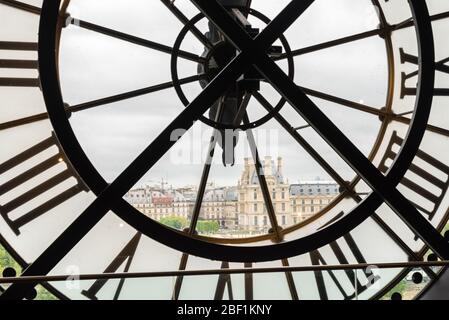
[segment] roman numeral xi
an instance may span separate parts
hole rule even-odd
[[[3,163],[0,164],[0,178],[7,176],[8,180],[4,182],[0,185],[0,197],[9,199],[0,203],[0,214],[15,233],[20,236],[20,229],[40,217],[47,212],[67,201],[82,192],[88,192],[88,189],[77,174],[68,163],[63,152],[58,143],[56,138],[54,135],[38,143]],[[41,181],[43,176],[47,179],[37,185],[32,181],[36,179]],[[14,193],[14,197],[8,197],[9,195]]]

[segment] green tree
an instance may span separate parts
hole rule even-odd
[[[17,273],[20,273],[21,269],[19,265],[10,255],[3,246],[0,246],[0,272],[2,273],[4,269],[8,268],[10,267],[15,269]]]
[[[219,230],[219,223],[216,221],[199,221],[197,226],[197,230],[199,233],[203,233],[210,234],[217,233]]]
[[[188,222],[186,218],[173,216],[169,216],[171,217],[165,217],[160,220],[161,225],[162,224],[178,230],[182,230],[188,226]]]
[[[56,297],[43,287],[41,286],[39,286],[35,289],[37,289],[37,296],[35,300],[58,300]]]
[[[15,261],[3,246],[0,246],[0,275],[7,268],[13,268],[15,269],[17,274],[19,275],[21,273],[22,269],[19,264]],[[37,293],[36,299],[34,300],[57,300],[57,298],[47,290],[43,287],[39,285],[39,286],[36,287]]]
[[[442,233],[443,235],[447,232],[449,231],[449,224],[447,224],[444,229]]]
[[[382,296],[382,300],[391,300],[392,295],[395,293],[399,293],[402,295],[404,294],[407,289],[407,281],[404,279],[403,279],[392,289],[383,297]]]

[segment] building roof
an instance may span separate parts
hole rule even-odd
[[[326,181],[310,181],[306,182],[301,182],[298,184],[294,184],[290,186],[290,193],[292,196],[303,195],[330,195],[334,196],[339,194],[339,185],[334,182]]]
[[[214,202],[215,201],[237,201],[238,199],[238,192],[236,187],[224,187],[220,188],[217,188],[209,190],[207,190],[204,197],[204,201]]]
[[[275,179],[276,184],[283,184],[284,182],[284,178],[282,172],[279,170],[277,165],[276,165],[274,160],[270,160],[271,162],[271,172],[265,172],[265,175],[274,177]],[[258,185],[259,181],[258,176],[256,170],[252,170],[252,175],[250,179],[250,184],[254,185]],[[264,168],[266,171],[266,165],[265,163]]]

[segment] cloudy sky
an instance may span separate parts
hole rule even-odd
[[[134,45],[71,25],[63,31],[61,59],[61,83],[65,100],[72,105],[165,82],[170,81],[170,55]],[[184,108],[174,90],[171,89],[77,113],[72,116],[71,122],[82,145],[93,162],[108,180],[114,179]],[[387,66],[384,43],[378,36],[353,43],[300,56],[295,59],[296,69],[295,82],[299,85],[379,108],[386,103]],[[182,26],[160,1],[131,0],[107,0],[74,0],[69,8],[71,16],[172,47]],[[379,21],[370,0],[317,0],[285,34],[293,50],[376,28]],[[163,178],[175,186],[198,183],[212,130],[205,125],[197,123],[186,135],[140,182],[155,182]],[[262,156],[284,157],[284,175],[292,182],[319,178],[330,179],[326,174],[290,136],[273,120],[254,131]],[[326,101],[314,99],[316,103],[365,154],[370,151],[380,126],[378,118]],[[232,168],[224,168],[221,162],[221,149],[217,153],[210,179],[218,184],[235,185],[241,173],[243,157],[251,155],[243,133],[238,146],[237,164]],[[354,174],[311,129],[304,129],[299,132],[348,180]],[[273,19],[288,1],[253,0],[253,7]],[[205,49],[193,36],[188,35],[181,49],[200,55]],[[281,112],[296,128],[307,123],[287,104]],[[197,66],[194,62],[179,60],[180,77],[196,75]],[[199,12],[186,0],[176,0],[175,4],[190,17]],[[270,86],[264,84],[261,92],[274,104],[280,98]],[[184,86],[187,97],[192,100],[201,90],[199,83]],[[251,120],[264,115],[261,107],[252,100],[249,110]],[[263,24],[251,18],[252,25],[263,28]],[[201,22],[198,27],[205,32],[206,24]],[[279,63],[284,69],[286,63]]]

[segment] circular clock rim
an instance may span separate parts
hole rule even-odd
[[[383,202],[379,195],[374,191],[349,213],[333,224],[312,234],[298,239],[276,244],[250,247],[220,245],[194,238],[164,226],[155,221],[145,217],[123,199],[109,199],[112,211],[131,226],[151,238],[176,250],[209,259],[233,262],[258,262],[278,260],[303,254],[319,248],[347,234],[372,215]],[[39,36],[39,70],[42,89],[51,122],[60,143],[74,168],[93,192],[97,195],[101,194],[108,184],[94,167],[83,150],[77,139],[64,110],[64,104],[59,83],[56,48],[57,30],[61,0],[44,0],[42,9]],[[435,72],[434,67],[434,47],[432,27],[426,3],[420,0],[410,0],[409,4],[415,21],[420,60],[420,70],[418,90],[415,106],[415,112],[404,145],[386,176],[390,183],[397,186],[407,171],[418,150],[424,135],[432,104]]]
[[[178,70],[179,50],[191,27],[206,18],[203,13],[199,13],[190,20],[182,29],[178,35],[174,45],[175,50],[171,58],[171,76],[175,84],[174,88],[180,100],[186,108],[190,103],[190,102],[180,84],[179,85],[180,80],[178,74]],[[205,124],[215,129],[224,130],[228,129],[245,131],[251,129],[261,126],[273,119],[273,117],[281,111],[287,102],[282,96],[272,110],[257,120],[246,124],[242,124],[238,126],[221,123],[203,116],[199,120]],[[295,74],[295,66],[291,48],[289,42],[283,34],[279,39],[288,57],[287,59],[288,77],[293,81]],[[254,17],[267,25],[272,21],[261,12],[251,8],[248,12],[250,16]]]

